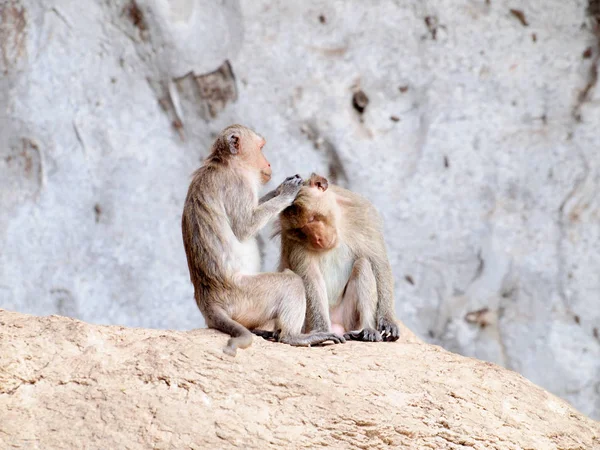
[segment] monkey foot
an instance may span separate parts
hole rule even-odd
[[[378,322],[378,329],[384,341],[389,341],[387,342],[395,341],[399,339],[399,335],[400,333],[398,325],[393,321],[391,321],[385,318],[381,318]]]
[[[280,330],[269,331],[265,330],[257,329],[253,329],[255,330],[251,330],[252,333],[266,340],[275,341],[279,341]]]
[[[370,328],[366,328],[358,331],[352,331],[348,332],[343,336],[348,340],[353,340],[367,342],[381,342],[383,339],[381,335],[377,330]]]
[[[313,333],[300,335],[298,336],[289,336],[280,338],[279,342],[290,345],[295,346],[309,346],[321,344],[331,340],[335,344],[345,343],[346,342],[345,338],[334,333],[328,332],[315,332]]]

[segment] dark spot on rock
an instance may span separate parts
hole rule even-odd
[[[532,40],[534,43],[537,42],[537,37],[536,33],[532,33]]]
[[[147,28],[143,13],[140,9],[135,0],[132,0],[125,8],[127,15],[135,27],[136,27],[142,31],[145,31]]]
[[[211,118],[215,118],[226,106],[229,102],[234,102],[238,99],[238,94],[235,76],[231,64],[227,59],[216,71],[201,75],[195,77],[199,90],[199,96],[208,105],[208,112]]]
[[[597,21],[600,22],[600,0],[588,0],[588,4],[587,11],[588,15],[589,15]]]
[[[600,340],[600,333],[598,328],[596,327],[594,327],[593,330],[593,335],[596,339]]]
[[[527,27],[529,24],[526,19],[526,17],[522,10],[514,9],[510,9],[510,13],[524,26]]]
[[[337,149],[328,139],[320,135],[320,133],[316,125],[307,123],[302,126],[301,130],[313,144],[315,149],[324,153],[327,159],[328,169],[327,177],[332,183],[337,184],[343,187],[348,187],[349,183],[349,179],[343,162]]]
[[[428,334],[430,338],[435,338],[435,334],[433,330],[428,330]]]
[[[414,282],[414,278],[413,280],[412,276],[407,274],[406,276],[405,274],[405,279],[409,284],[413,285],[415,284]]]
[[[435,16],[426,16],[424,20],[428,30],[433,40],[437,40],[437,33],[439,24],[438,22],[438,18]]]
[[[366,94],[362,90],[358,90],[360,91],[355,92],[352,99],[352,103],[354,108],[361,114],[363,113],[367,106],[369,102],[369,100]]]
[[[33,161],[32,157],[26,149],[22,149],[24,150],[20,153],[25,163],[24,168],[25,173],[28,177],[31,173],[31,172],[33,165]]]
[[[588,59],[592,57],[593,52],[591,47],[589,47],[583,52],[582,56],[584,59]]]
[[[182,124],[181,120],[176,118],[172,122],[172,126],[177,130],[183,128],[183,124]]]
[[[570,221],[574,223],[579,221],[580,218],[579,213],[578,211],[572,211],[569,215],[569,217]]]
[[[581,322],[580,317],[579,315],[574,315],[574,317],[573,318],[576,324],[580,325]]]
[[[399,87],[399,91],[402,93],[406,93],[407,92],[409,88],[408,85],[404,85]]]
[[[118,81],[117,80],[115,77],[111,77],[111,83],[114,84]]]
[[[321,24],[326,24],[327,20],[325,16],[322,14],[320,15],[319,16],[319,20]]]
[[[171,106],[172,105],[169,97],[167,96],[168,97],[163,97],[158,100],[159,104],[161,108],[164,112],[168,112],[170,110]]]
[[[16,65],[17,61],[26,54],[27,50],[26,44],[27,36],[26,26],[27,24],[24,7],[17,8],[18,2],[3,2],[0,6],[0,52],[5,68],[9,68]]]
[[[450,166],[448,157],[445,154],[444,157],[444,166],[445,168],[449,168]]]
[[[101,206],[97,203],[94,205],[95,221],[97,223],[99,223],[101,214],[102,214],[102,210]]]
[[[397,116],[395,115],[391,115],[393,116],[390,116],[390,119],[395,122],[399,122],[400,120],[401,119]]]
[[[70,290],[63,288],[54,288],[49,291],[54,301],[58,314],[61,315],[75,318],[78,316],[78,312],[77,303],[73,295]]]
[[[489,317],[489,308],[485,307],[475,311],[470,312],[465,315],[464,320],[468,323],[472,324],[476,324],[480,326],[480,328],[484,328],[490,324]]]

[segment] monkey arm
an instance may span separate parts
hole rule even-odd
[[[377,285],[377,294],[378,298],[376,315],[378,319],[384,317],[393,319],[393,305],[394,301],[393,294],[393,275],[391,267],[387,258],[375,257],[370,261]]]
[[[276,196],[277,196],[277,189],[273,189],[273,190],[269,192],[259,199],[259,204],[261,204],[269,200],[270,200]]]
[[[385,251],[381,253],[384,256],[371,257],[370,261],[377,286],[377,295],[378,299],[376,313],[377,328],[382,334],[385,341],[394,341],[398,339],[399,335],[399,329],[395,319],[394,308],[393,283],[394,283],[392,270]]]
[[[306,317],[306,326],[308,331],[331,332],[331,323],[330,318],[326,284],[322,274],[318,267],[311,266],[305,274],[301,274],[304,282],[307,302]]]
[[[282,195],[278,195],[260,204],[254,209],[246,220],[239,220],[232,224],[232,229],[239,241],[244,241],[257,235],[260,230],[265,227],[268,222],[292,203],[293,199],[288,196]]]

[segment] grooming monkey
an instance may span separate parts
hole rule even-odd
[[[260,273],[260,256],[256,240],[257,232],[293,202],[302,184],[302,179],[297,175],[286,179],[282,184],[259,201],[258,196],[259,187],[270,180],[273,170],[261,151],[267,141],[251,130],[241,125],[233,125],[226,128],[218,135],[205,162],[193,175],[182,214],[182,234],[195,300],[208,326],[231,335],[224,352],[235,356],[237,348],[246,348],[252,344],[252,334],[248,328],[256,328],[274,319],[279,332],[278,341],[292,345],[306,346],[329,341],[339,343],[345,340],[330,332],[302,333],[306,307],[305,291],[301,278],[289,270],[281,273]]]
[[[323,332],[334,331],[347,339],[367,341],[396,341],[399,336],[399,329],[394,317],[393,302],[393,276],[384,241],[381,218],[374,206],[364,197],[335,185],[330,185],[324,177],[313,174],[304,184],[292,205],[280,214],[276,234],[281,234],[281,257],[279,270],[290,269],[302,277],[306,291],[307,309],[305,329]]]

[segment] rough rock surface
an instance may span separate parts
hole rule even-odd
[[[204,321],[194,305],[179,229],[181,210],[190,174],[197,167],[216,131],[235,121],[250,125],[269,139],[265,151],[274,167],[274,183],[293,173],[317,171],[371,198],[383,215],[395,278],[398,316],[421,337],[452,350],[507,366],[574,404],[582,412],[600,419],[600,181],[600,90],[597,86],[600,45],[595,17],[600,16],[598,0],[531,0],[527,2],[468,0],[428,2],[421,0],[386,1],[184,0],[0,0],[0,307],[38,314],[59,313],[95,323],[182,329],[200,327]],[[264,233],[265,270],[275,268],[278,247]]]
[[[185,332],[93,325],[60,316],[39,318],[0,310],[0,447],[40,449],[175,448],[312,448],[319,446],[343,448],[486,449],[600,449],[600,424],[575,411],[570,405],[515,373],[488,362],[460,356],[412,338],[392,343],[370,344],[358,343],[310,348],[294,348],[257,339],[251,347],[232,358],[220,351],[227,339],[223,334],[203,329]]]

